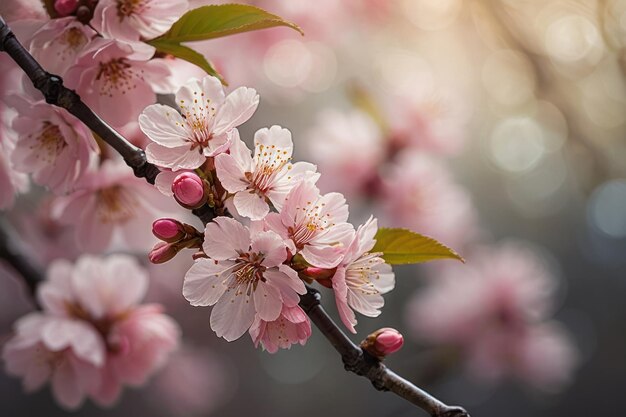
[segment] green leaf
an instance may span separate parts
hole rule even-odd
[[[217,38],[239,33],[281,26],[289,27],[303,34],[302,30],[298,26],[264,10],[253,6],[240,4],[223,4],[221,5],[207,5],[189,11],[173,24],[169,31],[155,39],[166,40],[177,43],[193,41],[198,41]]]
[[[380,228],[375,237],[377,242],[371,252],[383,252],[382,258],[389,264],[407,264],[420,263],[440,259],[455,259],[464,262],[463,258],[451,249],[434,239],[406,229],[398,228]]]
[[[183,45],[165,40],[156,39],[149,42],[150,44],[156,48],[158,52],[166,53],[187,61],[200,67],[208,74],[217,77],[224,85],[228,85],[225,81],[222,76],[203,55],[190,48]]]

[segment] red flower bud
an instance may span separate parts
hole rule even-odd
[[[174,179],[172,186],[172,191],[176,200],[182,205],[188,208],[196,208],[204,204],[206,200],[204,189],[204,184],[201,178],[193,172],[183,172]]]
[[[361,342],[361,347],[371,355],[382,359],[386,356],[396,352],[402,347],[404,342],[402,334],[394,328],[381,328],[368,336],[365,340]]]
[[[149,259],[151,263],[158,264],[166,262],[174,258],[178,251],[177,246],[173,244],[164,242],[158,242],[149,253]]]
[[[68,16],[75,12],[78,6],[78,0],[56,0],[54,4],[54,8],[57,13],[62,17]]]
[[[178,221],[174,219],[167,218],[157,219],[157,220],[153,222],[152,227],[152,231],[155,237],[166,242],[175,242],[181,239],[185,236],[184,226]]]

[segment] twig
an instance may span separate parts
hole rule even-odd
[[[320,304],[321,296],[317,290],[308,287],[307,294],[301,297],[300,305],[310,318],[341,356],[346,370],[368,378],[377,390],[390,391],[425,410],[433,417],[470,417],[463,408],[448,406],[390,370],[378,359],[373,357],[354,344],[333,321]],[[143,150],[134,146],[100,119],[83,103],[75,92],[64,87],[60,77],[47,73],[23,47],[0,16],[0,49],[6,52],[18,63],[34,84],[44,95],[47,102],[65,108],[94,131],[105,141],[121,154],[128,165],[132,167],[136,176],[145,178],[149,182],[153,183],[159,168],[147,162]],[[41,276],[24,258],[11,252],[6,252],[11,256],[7,259],[10,263],[17,262],[22,266],[17,271],[26,273],[25,279],[33,293]],[[192,212],[206,224],[216,216],[213,210],[206,205]],[[0,247],[0,254],[4,255]]]

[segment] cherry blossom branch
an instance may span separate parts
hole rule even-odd
[[[470,417],[462,407],[448,406],[389,369],[379,359],[372,356],[353,343],[334,322],[320,304],[321,297],[319,291],[308,287],[307,293],[301,297],[300,305],[310,318],[341,356],[346,370],[369,379],[377,390],[390,391],[423,409],[434,417]],[[20,43],[0,15],[0,50],[9,54],[28,76],[35,87],[41,91],[48,103],[64,108],[84,123],[120,154],[138,177],[145,178],[149,183],[153,183],[159,171],[157,167],[147,161],[143,150],[133,145],[96,115],[80,98],[74,91],[64,87],[61,77],[46,72],[25,48]],[[11,247],[9,237],[0,231],[0,256],[8,261],[24,278],[33,295],[42,275],[25,257]],[[192,212],[207,225],[215,216],[215,211],[206,204]]]
[[[0,15],[0,51],[4,51],[17,63],[30,79],[33,84],[43,95],[47,103],[62,107],[80,120],[121,155],[126,163],[131,167],[137,177],[144,178],[153,185],[159,171],[157,167],[147,161],[143,150],[132,144],[95,114],[80,98],[76,92],[65,87],[62,78],[56,75],[46,72],[33,57],[21,44],[17,39],[2,17]]]
[[[341,356],[346,370],[369,379],[377,390],[384,391],[390,391],[423,409],[434,417],[469,417],[468,413],[461,407],[447,405],[392,371],[377,358],[373,357],[351,341],[343,331],[334,322],[321,305],[321,294],[316,290],[307,286],[307,293],[301,297],[300,305],[313,322]]]

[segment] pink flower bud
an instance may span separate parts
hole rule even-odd
[[[377,336],[374,345],[375,349],[384,355],[388,355],[397,352],[403,345],[403,337],[401,333],[395,329],[391,328],[382,328]]]
[[[149,253],[149,259],[151,263],[158,264],[166,262],[174,258],[178,251],[176,245],[164,242],[158,242]]]
[[[152,225],[152,231],[155,237],[166,242],[175,242],[181,239],[185,236],[183,225],[175,219],[165,218],[155,220]]]
[[[57,13],[62,17],[68,16],[75,12],[78,6],[78,0],[56,0],[54,4],[54,8]]]
[[[368,336],[365,340],[361,342],[361,348],[371,355],[381,359],[390,354],[397,352],[403,345],[404,340],[402,334],[394,328],[381,328]]]
[[[200,206],[205,203],[204,186],[203,182],[199,176],[191,172],[183,172],[174,179],[172,186],[172,191],[176,200],[182,205],[191,208],[195,208]]]

